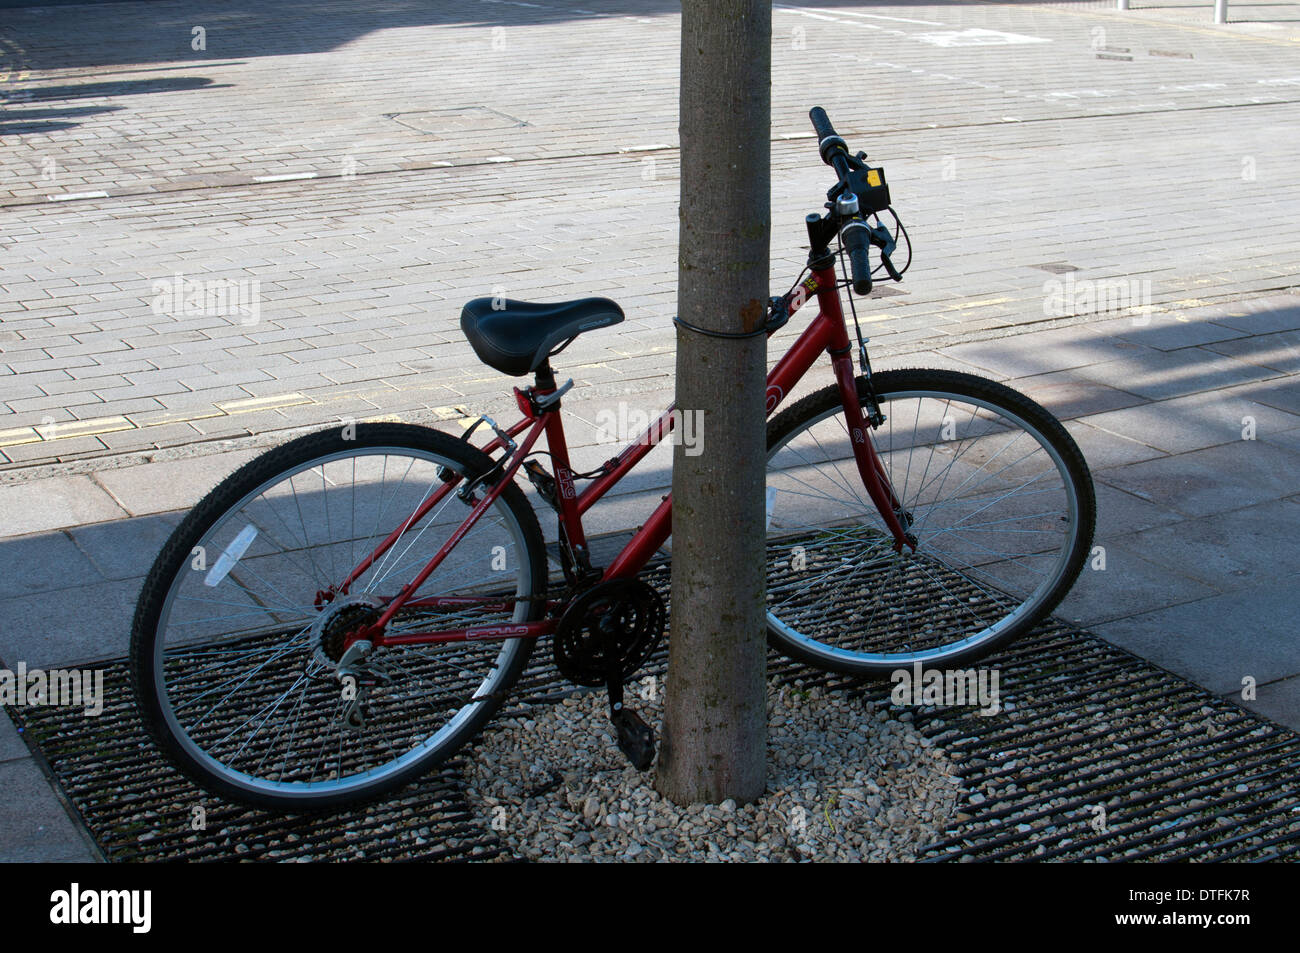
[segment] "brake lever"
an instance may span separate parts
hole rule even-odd
[[[897,247],[895,239],[883,222],[868,228],[871,243],[880,249],[882,262],[891,278],[896,282],[901,281],[902,275],[894,266],[890,257]]]

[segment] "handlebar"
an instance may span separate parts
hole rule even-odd
[[[824,162],[835,169],[840,183],[836,191],[846,206],[842,212],[837,205],[832,213],[842,215],[839,236],[849,259],[853,290],[860,295],[868,294],[872,287],[869,251],[871,243],[880,246],[882,261],[892,280],[901,281],[901,274],[892,263],[888,252],[893,250],[893,240],[883,228],[873,229],[866,223],[864,211],[860,208],[853,180],[857,177],[859,188],[871,193],[883,193],[884,197],[880,204],[871,205],[866,211],[877,212],[890,204],[880,169],[868,169],[863,162],[864,155],[852,156],[845,141],[835,131],[824,109],[820,106],[811,108],[809,116],[819,141],[819,152]],[[865,183],[861,178],[864,173],[869,177]]]
[[[859,295],[869,294],[872,288],[871,272],[869,255],[870,237],[870,229],[860,218],[854,218],[841,227],[840,238],[848,253],[853,290]]]
[[[809,115],[819,140],[819,152],[824,162],[834,167],[842,183],[846,183],[850,169],[849,154],[847,145],[842,138],[837,135],[823,107],[812,107]]]

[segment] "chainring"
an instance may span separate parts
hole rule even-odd
[[[655,589],[640,579],[631,578],[599,583],[576,597],[564,611],[552,641],[553,658],[557,669],[567,678],[576,684],[593,687],[606,685],[609,679],[605,652],[611,640],[618,651],[621,680],[627,681],[659,644],[663,635],[666,613],[663,601]]]

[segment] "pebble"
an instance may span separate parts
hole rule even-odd
[[[911,861],[952,823],[965,793],[944,750],[926,742],[907,719],[891,718],[890,710],[818,688],[792,690],[769,687],[769,753],[767,791],[755,804],[675,805],[654,790],[654,771],[639,773],[627,763],[606,729],[607,705],[602,691],[568,697],[560,704],[535,706],[526,717],[493,724],[466,759],[466,794],[481,822],[493,828],[513,856],[542,861],[656,862],[801,860],[858,862]],[[660,732],[661,711],[643,701],[637,711]],[[532,793],[554,771],[564,778],[561,784],[525,800],[522,792]],[[505,807],[505,830],[490,822]]]

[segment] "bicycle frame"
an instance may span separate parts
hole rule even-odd
[[[553,462],[559,518],[570,547],[587,547],[581,516],[641,461],[673,429],[675,404],[663,412],[642,434],[612,459],[581,493],[576,491],[559,405],[539,412],[533,400],[555,391],[514,388],[523,419],[503,431],[510,440],[525,434],[513,448],[498,435],[482,449],[489,455],[503,449],[509,455],[497,464],[502,469],[462,523],[412,580],[389,603],[373,624],[348,637],[348,644],[366,638],[374,647],[539,637],[555,631],[557,619],[426,632],[384,634],[388,623],[401,608],[453,608],[478,607],[486,611],[504,611],[517,601],[508,595],[492,601],[470,596],[410,598],[493,503],[516,474],[543,433]],[[783,297],[790,315],[815,294],[820,312],[767,375],[766,414],[769,418],[824,351],[829,354],[839,390],[859,474],[871,498],[894,537],[894,550],[911,544],[898,516],[901,508],[873,446],[859,400],[833,259]],[[603,572],[601,582],[630,577],[642,569],[671,534],[672,502],[667,495]],[[345,595],[352,584],[462,481],[458,478],[444,483],[351,572],[338,591]]]

